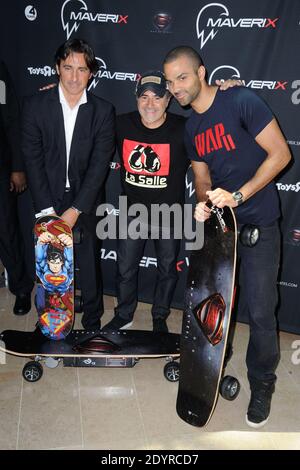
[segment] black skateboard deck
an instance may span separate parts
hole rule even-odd
[[[75,367],[132,367],[142,358],[170,357],[170,359],[179,357],[179,351],[180,335],[171,333],[154,333],[150,331],[134,330],[124,330],[108,332],[79,330],[73,330],[65,340],[53,341],[45,337],[38,328],[32,332],[27,332],[12,330],[6,330],[1,333],[0,338],[1,344],[5,346],[0,348],[4,352],[12,355],[30,358],[38,362],[46,358],[63,359],[64,366]]]
[[[204,223],[204,247],[191,253],[185,298],[185,305],[180,346],[181,357],[180,364],[179,386],[177,400],[177,412],[180,417],[189,424],[201,427],[208,423],[212,415],[217,401],[222,374],[231,314],[234,288],[237,231],[235,218],[233,212],[230,208],[218,209],[213,206],[210,218]]]
[[[74,274],[73,251],[73,237],[71,228],[60,218],[56,216],[45,216],[37,219],[34,230],[36,275],[36,288],[35,303],[38,314],[38,324],[41,331],[45,336],[53,340],[63,340],[69,334],[72,329],[74,321]]]

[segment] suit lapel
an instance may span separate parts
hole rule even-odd
[[[69,161],[69,165],[71,164],[73,159],[76,158],[76,150],[78,149],[80,140],[84,140],[89,138],[91,134],[91,121],[92,115],[91,111],[92,107],[91,103],[88,100],[87,102],[79,106],[78,112],[74,128],[71,145]]]
[[[64,174],[66,173],[66,146],[65,131],[63,114],[62,107],[59,100],[58,88],[54,89],[51,101],[51,105],[52,121],[54,124],[54,134],[56,142],[57,142],[58,150]]]

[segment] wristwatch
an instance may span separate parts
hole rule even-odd
[[[235,202],[236,201],[238,206],[242,204],[244,201],[244,199],[243,194],[239,191],[231,193],[233,198]]]
[[[71,209],[72,209],[77,213],[75,214],[79,215],[83,212],[79,210],[76,208],[77,207],[72,206]]]

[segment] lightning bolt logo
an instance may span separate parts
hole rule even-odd
[[[197,38],[200,39],[200,49],[202,49],[207,42],[214,39],[218,32],[213,26],[209,30],[208,27],[209,23],[213,23],[214,18],[208,18],[207,22],[205,22],[204,17],[207,13],[207,9],[221,9],[221,13],[218,15],[214,15],[214,17],[229,16],[229,12],[227,8],[223,4],[217,3],[210,3],[202,8],[199,13],[197,17],[196,24]]]
[[[100,76],[99,70],[97,73],[93,75],[93,79],[92,79],[88,88],[88,91],[95,89],[99,82]],[[103,69],[106,70],[107,68],[107,66],[104,60],[98,57],[96,57],[97,62],[98,60],[99,65],[99,69]]]
[[[71,21],[71,12],[69,8],[73,3],[74,7],[72,11],[88,10],[86,3],[82,0],[66,0],[63,5],[61,11],[61,17],[62,25],[65,32],[66,30],[67,39],[69,39],[73,32],[78,30],[78,29],[80,25],[81,24],[76,21]],[[68,14],[67,10],[69,10]]]
[[[189,182],[189,177],[192,171],[191,169],[191,165],[190,165],[187,171],[185,178],[185,182],[186,188],[188,192],[189,197],[190,199],[195,192],[195,187],[194,189],[192,178]]]

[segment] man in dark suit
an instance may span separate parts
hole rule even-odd
[[[59,86],[30,97],[24,103],[22,127],[22,148],[28,175],[28,181],[36,212],[36,217],[40,215],[57,214],[72,227],[79,227],[83,233],[83,242],[79,245],[75,245],[76,262],[80,270],[79,275],[84,311],[82,322],[85,329],[100,329],[100,318],[103,312],[102,287],[100,264],[100,242],[96,235],[96,209],[102,199],[103,188],[110,160],[114,152],[115,129],[114,109],[111,104],[89,93],[86,89],[89,80],[98,67],[93,50],[85,41],[78,39],[70,39],[57,50],[55,58],[57,73],[59,77]]]
[[[33,286],[33,281],[27,272],[25,263],[24,250],[24,246],[20,230],[18,215],[18,195],[26,189],[26,178],[20,150],[20,118],[18,102],[14,90],[11,78],[4,63],[0,61],[0,152],[0,257],[7,271],[8,275],[9,289],[16,297],[13,311],[17,315],[24,315],[31,309],[31,293]]]

